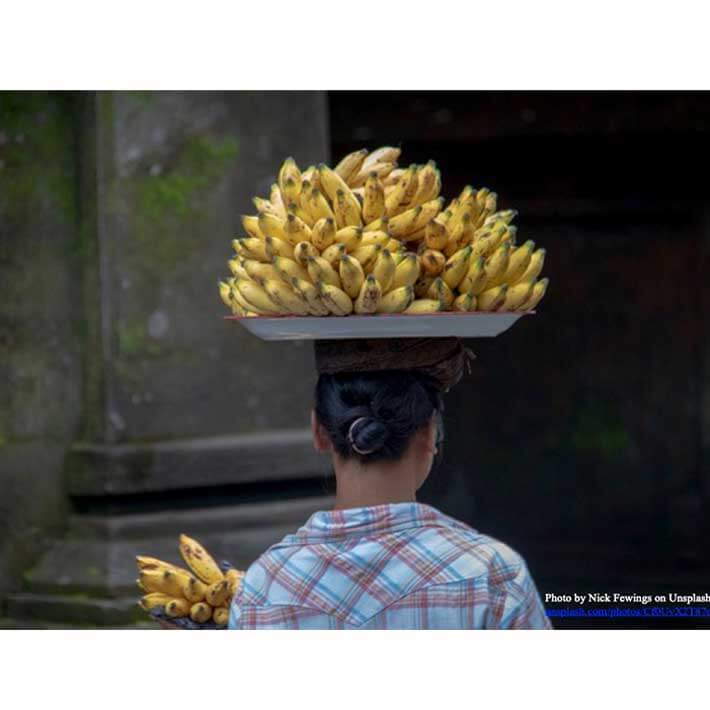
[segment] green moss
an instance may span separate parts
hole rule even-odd
[[[119,348],[119,354],[127,357],[143,355],[147,355],[158,356],[162,354],[162,350],[158,344],[149,336],[145,324],[141,323],[132,323],[130,324],[119,324],[117,328]]]
[[[598,403],[579,410],[571,433],[570,442],[574,450],[579,453],[596,454],[606,459],[614,459],[623,453],[629,446],[631,442],[630,436],[618,414],[609,408]]]
[[[166,167],[157,157],[155,163],[162,165],[160,173],[135,175],[119,179],[117,186],[121,202],[128,207],[134,235],[139,245],[134,255],[135,266],[151,276],[176,269],[188,256],[203,247],[204,222],[209,215],[207,208],[209,194],[225,175],[238,151],[237,141],[232,137],[218,138],[206,135],[189,138]]]
[[[74,153],[73,137],[74,133],[75,95],[65,92],[1,92],[0,97],[0,132],[3,136],[2,157],[3,164],[0,170],[0,212],[11,220],[21,222],[30,217],[39,204],[51,203],[60,219],[67,222],[76,220]]]

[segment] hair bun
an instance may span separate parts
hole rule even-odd
[[[378,419],[372,417],[362,416],[354,420],[349,427],[347,438],[351,448],[356,453],[362,456],[366,456],[374,453],[383,448],[387,441],[389,434],[389,430],[385,423]]]

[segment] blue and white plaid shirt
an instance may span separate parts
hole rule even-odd
[[[267,550],[249,567],[231,606],[229,628],[236,630],[259,629],[506,629],[511,628],[552,629],[524,560],[516,551],[427,505],[410,502],[377,506],[315,512],[301,528]]]

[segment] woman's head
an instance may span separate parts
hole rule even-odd
[[[381,372],[351,372],[319,375],[315,394],[315,424],[327,438],[334,452],[344,460],[355,459],[365,465],[376,462],[395,461],[402,459],[419,437],[423,446],[428,441],[431,432],[441,426],[439,414],[442,410],[441,396],[436,384],[431,378],[415,371],[393,370]]]

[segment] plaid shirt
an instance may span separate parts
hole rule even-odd
[[[413,629],[552,628],[524,560],[514,550],[423,503],[400,503],[314,513],[302,527],[265,551],[248,569],[231,607],[229,629]]]

